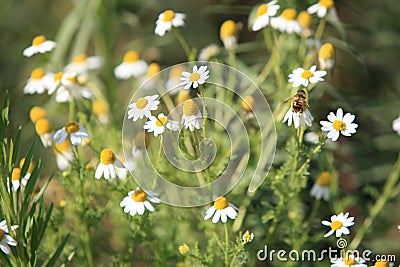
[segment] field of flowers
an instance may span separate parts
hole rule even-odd
[[[5,32],[1,38],[0,87],[1,112],[0,129],[0,266],[344,266],[400,266],[400,96],[397,41],[400,37],[396,18],[400,10],[394,0],[374,4],[370,1],[297,0],[248,1],[234,0],[180,1],[73,0],[67,1],[26,0],[2,2],[0,22]]]

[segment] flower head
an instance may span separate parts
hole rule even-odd
[[[236,22],[232,20],[225,20],[227,21],[223,22],[220,28],[220,39],[221,39],[223,43],[225,48],[229,50],[235,47],[237,43],[237,39],[238,33],[241,27],[241,24]]]
[[[21,180],[21,169],[17,167],[14,167],[11,174],[11,178],[12,188],[15,193],[20,187],[22,192],[23,188],[24,189],[28,182],[30,175],[25,175]],[[10,190],[8,187],[8,191],[10,192]]]
[[[70,139],[66,138],[64,141],[59,144],[55,142],[54,152],[56,156],[56,162],[58,167],[61,171],[65,171],[68,167],[74,156],[72,150],[72,145]]]
[[[321,69],[332,69],[334,65],[335,61],[335,50],[332,44],[330,43],[324,43],[326,44],[322,45],[318,52],[318,58],[320,65]]]
[[[184,255],[188,253],[189,253],[190,249],[188,245],[184,243],[185,244],[180,245],[178,249],[180,253],[180,254]]]
[[[214,201],[214,205],[207,210],[205,215],[204,220],[208,220],[213,216],[212,221],[215,225],[220,219],[222,223],[226,223],[228,217],[232,220],[236,218],[237,214],[237,212],[232,204],[231,205],[225,197],[219,197]]]
[[[30,177],[32,172],[33,172],[35,166],[33,162],[34,161],[30,161],[28,168],[25,175],[25,176],[21,179],[26,181],[23,181],[23,185],[25,186]],[[22,171],[22,169],[25,163],[25,158],[22,158],[20,161],[19,166]]]
[[[109,107],[106,101],[98,99],[95,99],[92,103],[92,109],[94,114],[97,115],[97,116],[99,120],[102,124],[108,124],[110,119],[109,116]]]
[[[350,266],[355,267],[365,267],[369,266],[363,263],[365,263],[365,260],[360,257],[352,255],[346,255],[343,259],[343,257],[336,259],[334,259],[333,258],[331,267],[346,267]]]
[[[31,73],[31,75],[26,84],[24,88],[24,93],[27,94],[36,94],[34,93],[40,94],[44,93],[44,91],[49,89],[52,77],[43,70],[45,69],[39,68],[35,68]]]
[[[309,13],[305,11],[302,11],[298,14],[297,19],[297,20],[303,31],[303,35],[308,36],[312,35],[311,34],[311,32],[310,28],[312,24],[312,17]]]
[[[53,138],[54,133],[52,125],[46,118],[41,118],[36,121],[35,126],[36,133],[39,135],[44,146],[44,147],[48,147],[51,146]]]
[[[72,101],[70,100],[80,98],[82,97],[88,99],[92,98],[93,94],[88,88],[82,86],[85,81],[82,81],[85,75],[78,76],[77,72],[69,71],[65,73],[59,72],[53,75],[53,79],[50,88],[48,92],[49,95],[54,93],[56,90],[56,96],[55,98],[56,102],[62,103]]]
[[[176,104],[178,105],[185,102],[186,101],[190,99],[191,99],[191,97],[189,91],[185,90],[184,90],[180,92],[179,93],[176,97]]]
[[[35,106],[31,108],[29,116],[32,123],[36,123],[37,120],[42,118],[46,118],[47,116],[47,112],[42,108],[38,106]]]
[[[319,81],[325,81],[322,77],[326,75],[328,73],[325,71],[316,71],[316,65],[314,65],[308,70],[306,70],[302,68],[298,68],[293,71],[292,74],[289,74],[289,82],[294,84],[291,86],[296,87],[302,85],[306,87],[311,83],[315,84]]]
[[[330,194],[331,174],[327,171],[323,171],[325,172],[320,173],[316,180],[316,181],[311,190],[310,195],[314,197],[319,200],[322,198],[326,201],[329,201],[330,195]]]
[[[163,113],[159,113],[157,117],[151,115],[149,119],[146,123],[143,127],[143,128],[149,132],[153,132],[155,137],[165,132],[165,127],[169,129],[170,130],[175,131],[179,130],[179,124],[178,122],[173,120],[169,120]]]
[[[124,56],[123,62],[114,69],[114,74],[117,78],[122,80],[126,80],[132,77],[138,77],[142,75],[146,72],[148,68],[148,64],[143,60],[141,60],[139,54],[135,51],[131,50],[131,51],[126,52]]]
[[[250,96],[245,96],[242,101],[241,104],[242,109],[246,112],[249,113],[251,113],[255,107],[255,101],[254,97]]]
[[[129,192],[127,197],[125,197],[122,201],[121,200],[120,207],[124,208],[124,213],[128,213],[132,216],[137,215],[135,214],[142,215],[143,215],[145,211],[145,209],[149,210],[150,212],[154,212],[154,208],[150,202],[155,203],[160,203],[160,201],[157,197],[156,193],[150,191],[146,191],[146,192],[138,187],[134,190]]]
[[[43,35],[39,35],[35,37],[32,42],[32,45],[25,49],[24,48],[23,54],[24,56],[29,57],[33,56],[35,54],[40,53],[42,54],[48,52],[52,50],[56,47],[56,43],[53,41],[45,39],[47,38]]]
[[[346,113],[343,117],[343,112],[342,108],[337,108],[336,116],[332,111],[327,117],[329,121],[320,121],[322,131],[327,132],[327,137],[333,141],[337,141],[339,137],[340,133],[345,136],[350,136],[355,133],[359,124],[353,123],[355,116],[350,113]]]
[[[90,70],[99,69],[102,65],[102,61],[101,57],[95,56],[88,57],[86,54],[80,54],[76,56],[75,56],[71,63],[70,63],[65,67],[65,71],[70,72],[74,72],[78,75],[81,75],[86,73]]]
[[[139,98],[135,103],[129,105],[128,118],[128,119],[132,119],[134,121],[141,119],[145,116],[145,117],[149,118],[153,115],[151,115],[151,111],[156,111],[160,102],[161,101],[155,100],[160,96],[158,95],[155,95],[151,96],[147,96]]]
[[[220,52],[220,48],[218,45],[214,44],[211,44],[209,45],[201,50],[200,50],[198,58],[199,61],[207,61],[213,58],[219,54]]]
[[[260,5],[257,10],[252,27],[253,32],[254,31],[258,31],[265,27],[269,24],[270,17],[275,16],[280,6],[276,4],[278,2],[274,0],[266,4],[265,3]]]
[[[397,132],[398,135],[400,135],[400,115],[399,117],[394,120],[393,119],[392,126],[393,131]]]
[[[291,106],[285,115],[283,121],[283,123],[288,122],[288,126],[292,126],[292,120],[296,129],[300,127],[311,126],[313,118],[309,110],[307,93],[303,89],[299,89],[295,95],[292,98],[291,102]]]
[[[285,9],[280,16],[271,18],[270,22],[272,27],[282,32],[286,32],[290,34],[292,33],[296,33],[300,34],[302,29],[301,29],[300,25],[296,19],[297,14],[296,10],[292,9]]]
[[[160,36],[164,36],[166,32],[170,31],[172,27],[179,27],[184,26],[185,22],[184,21],[186,15],[182,13],[176,13],[172,10],[167,10],[160,14],[159,15],[157,21],[156,20],[155,34]]]
[[[384,260],[377,260],[374,265],[373,267],[391,267],[395,264],[391,263],[390,263]]]
[[[242,240],[245,244],[246,243],[252,242],[252,241],[254,238],[254,234],[250,232],[248,230],[243,234],[242,239]]]
[[[349,217],[348,218],[349,214],[348,211],[346,214],[340,213],[339,215],[335,215],[331,216],[331,220],[330,222],[325,220],[322,221],[322,225],[329,226],[331,229],[328,233],[323,236],[327,237],[331,235],[336,232],[336,237],[341,237],[342,234],[347,235],[350,233],[348,227],[354,225],[354,217]]]
[[[8,228],[7,225],[6,220],[4,220],[0,222],[0,248],[4,253],[9,254],[11,253],[11,250],[9,246],[17,246],[18,242],[12,238],[9,234]],[[14,225],[10,227],[10,230],[13,231],[19,227],[18,225]]]
[[[107,181],[110,177],[115,179],[116,175],[116,167],[119,168],[124,168],[123,164],[110,149],[103,149],[100,154],[100,162],[97,167],[95,174],[95,179],[100,179],[104,174],[104,177]]]
[[[54,136],[54,140],[59,144],[61,144],[68,137],[73,145],[82,145],[83,139],[90,139],[90,137],[86,129],[84,128],[78,123],[74,121],[68,121],[65,126],[56,132]]]
[[[183,107],[182,123],[187,130],[189,128],[190,132],[191,131],[202,128],[203,119],[198,106],[194,100],[190,99],[184,102]]]
[[[200,85],[205,83],[205,82],[209,77],[209,71],[205,65],[201,66],[198,69],[197,65],[193,65],[193,72],[191,73],[186,71],[182,72],[182,77],[179,79],[182,80],[181,85],[184,85],[184,89],[188,89],[192,87],[196,88]]]
[[[309,7],[307,10],[308,13],[313,14],[317,13],[317,16],[320,18],[325,17],[325,16],[330,9],[334,8],[334,0],[319,0],[319,2]]]

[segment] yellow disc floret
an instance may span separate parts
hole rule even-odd
[[[285,9],[282,13],[281,15],[284,19],[289,21],[294,20],[295,20],[297,14],[296,10],[292,9]]]
[[[72,147],[72,145],[70,141],[70,139],[66,138],[61,144],[55,143],[56,152],[64,152]]]
[[[339,230],[341,227],[342,229],[343,223],[339,221],[334,221],[332,222],[331,222],[330,226],[332,230]]]
[[[45,42],[46,40],[45,36],[44,35],[41,35],[37,36],[33,39],[32,44],[34,46],[38,46]]]
[[[312,23],[312,17],[308,12],[304,11],[302,11],[302,13],[301,11],[297,17],[297,20],[300,25],[303,29],[309,29]]]
[[[35,126],[36,133],[40,136],[44,135],[45,134],[49,133],[53,131],[53,128],[50,122],[45,118],[41,118],[36,121]]]
[[[200,78],[200,74],[196,72],[192,73],[189,77],[189,81],[192,82],[197,82]]]
[[[135,190],[133,194],[132,195],[132,199],[136,202],[143,202],[147,199],[147,195],[143,190],[139,189],[140,190]]]
[[[251,96],[248,96],[244,97],[244,98],[241,103],[241,107],[247,112],[251,112],[255,105],[255,101],[253,97]]]
[[[13,167],[12,174],[12,181],[18,181],[20,180],[21,170],[20,168],[15,167],[14,169]]]
[[[232,20],[227,20],[221,25],[220,32],[220,38],[223,40],[228,37],[236,35],[237,31],[237,27],[235,22]]]
[[[375,263],[374,267],[389,267],[389,263],[387,261],[383,260],[379,260]]]
[[[147,105],[148,104],[148,100],[144,98],[139,98],[136,102],[136,108],[140,110],[144,109]]]
[[[140,57],[138,53],[136,51],[130,50],[132,51],[128,51],[124,56],[123,62],[124,61],[126,63],[132,63],[138,61]]]
[[[322,59],[334,59],[335,55],[335,51],[333,45],[330,43],[324,43],[326,44],[322,45],[318,53],[318,57]]]
[[[65,127],[65,131],[69,134],[74,133],[78,131],[79,131],[80,127],[79,127],[78,123],[77,123],[74,121],[70,121],[66,123]]]
[[[61,81],[63,76],[63,72],[60,72],[56,73],[53,77],[54,82],[59,82]]]
[[[115,154],[109,149],[103,149],[101,152],[100,157],[100,161],[105,165],[113,164],[115,162],[116,158]]]
[[[215,200],[214,205],[215,209],[220,210],[222,210],[226,208],[229,204],[228,200],[224,197],[220,197]]]
[[[268,10],[268,6],[267,4],[263,4],[259,6],[257,10],[256,15],[255,17],[257,18],[261,16],[266,14]]]
[[[320,185],[321,186],[329,187],[331,183],[331,176],[329,172],[327,171],[323,171],[325,172],[320,173],[318,177],[317,176],[316,184]]]
[[[332,125],[335,130],[338,131],[342,131],[346,128],[346,124],[341,120],[335,120]]]
[[[42,118],[46,118],[47,114],[45,110],[42,108],[38,106],[35,106],[31,108],[30,113],[30,119],[34,124],[38,119]]]
[[[77,63],[77,64],[81,63],[85,63],[87,59],[87,55],[85,54],[81,54],[76,56],[75,56],[73,60],[73,63]]]
[[[190,95],[190,93],[186,90],[180,92],[179,93],[176,98],[176,102],[178,106],[180,104],[191,98]]]
[[[187,254],[188,252],[189,254],[189,250],[190,250],[188,245],[187,244],[183,244],[179,246],[179,252],[183,255]]]
[[[45,74],[45,71],[41,68],[38,68],[34,69],[31,73],[31,79],[34,80],[39,80],[43,78]]]
[[[302,74],[301,75],[302,78],[307,79],[311,78],[313,75],[313,73],[312,72],[308,70],[304,70]]]
[[[151,63],[148,68],[147,72],[147,76],[150,77],[156,74],[160,71],[160,65],[156,63]]]
[[[352,258],[346,256],[343,261],[345,265],[350,266],[352,266],[356,264],[355,260]]]
[[[332,0],[320,0],[319,3],[319,5],[324,7],[328,9],[332,8],[334,5],[334,1]]]
[[[175,15],[175,12],[172,10],[166,10],[163,15],[163,21],[166,22],[170,22],[174,19]]]
[[[194,100],[190,99],[186,101],[185,101],[183,105],[183,114],[187,116],[192,116],[198,114],[199,110],[198,106]]]
[[[34,169],[34,165],[32,161],[31,161],[29,165],[27,173],[32,173],[33,169]],[[25,158],[23,158],[20,160],[20,164],[19,165],[22,170],[22,168],[25,162]]]
[[[160,127],[165,125],[166,124],[168,120],[167,117],[163,117],[156,119],[156,126]]]
[[[95,99],[92,104],[92,109],[95,114],[99,116],[100,115],[107,114],[109,110],[109,108],[106,102],[101,100]]]

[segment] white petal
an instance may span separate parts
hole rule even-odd
[[[145,211],[145,208],[143,202],[136,202],[137,210],[137,211],[139,215],[143,215]]]
[[[213,217],[212,221],[214,224],[218,222],[220,218],[221,214],[221,211],[220,210],[216,210],[216,211]]]

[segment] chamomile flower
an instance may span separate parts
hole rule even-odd
[[[223,22],[220,28],[220,38],[223,43],[225,48],[229,50],[237,46],[238,33],[241,27],[241,24],[236,22],[232,20],[225,20],[227,21]]]
[[[245,243],[253,242],[252,241],[254,238],[254,234],[250,232],[247,230],[242,236],[242,241]]]
[[[242,101],[241,104],[242,109],[248,114],[251,114],[253,111],[255,107],[255,101],[254,97],[250,96],[245,96]]]
[[[390,263],[384,260],[377,260],[373,266],[371,267],[393,267],[394,265],[394,263]]]
[[[274,0],[266,4],[265,3],[260,5],[257,10],[252,27],[253,32],[254,31],[258,31],[265,27],[269,24],[270,18],[270,17],[275,16],[280,6],[275,4],[278,2]]]
[[[185,68],[181,65],[174,65],[170,70],[168,75],[168,79],[165,85],[168,92],[168,93],[173,94],[179,91],[180,91],[181,87],[180,88],[181,81],[180,79],[182,74],[185,70]]]
[[[121,201],[120,206],[120,207],[124,208],[124,213],[128,213],[132,216],[137,215],[135,214],[142,215],[143,215],[146,209],[151,212],[154,212],[154,208],[150,202],[158,204],[160,201],[157,197],[156,193],[150,191],[146,191],[146,192],[138,187],[134,190],[129,192],[127,197],[126,197]]]
[[[42,108],[38,106],[35,106],[31,108],[29,116],[32,123],[36,123],[37,120],[42,118],[46,118],[47,116],[47,112]]]
[[[327,117],[329,121],[320,121],[322,131],[327,132],[327,137],[333,141],[337,141],[340,134],[346,136],[350,136],[355,133],[359,124],[353,123],[355,116],[350,113],[346,113],[343,117],[343,112],[342,108],[337,108],[336,116],[332,111]]]
[[[228,217],[233,220],[237,217],[237,212],[232,204],[231,205],[225,197],[218,197],[214,202],[213,206],[208,209],[204,218],[204,220],[208,220],[213,216],[212,221],[215,225],[220,219],[222,223],[226,223]]]
[[[60,171],[64,171],[68,168],[70,163],[73,160],[74,156],[72,149],[72,145],[70,139],[65,139],[61,144],[55,143],[54,150],[55,156],[56,154],[56,159],[57,167],[58,167]]]
[[[307,9],[307,12],[311,14],[315,14],[316,13],[319,18],[321,18],[325,17],[327,13],[330,9],[334,8],[334,0],[319,0],[319,2],[311,6]]]
[[[157,21],[156,20],[155,34],[160,36],[164,36],[166,32],[170,31],[172,27],[179,27],[184,26],[185,22],[184,21],[186,15],[182,13],[176,13],[172,10],[167,10],[160,14],[159,15]]]
[[[106,101],[98,99],[97,99],[92,102],[92,108],[93,112],[98,118],[101,124],[108,124],[110,120],[109,111],[109,107]]]
[[[283,123],[288,122],[288,126],[291,126],[293,122],[296,129],[300,127],[311,126],[313,118],[309,110],[308,103],[307,94],[305,90],[299,89],[296,94],[292,97],[291,104],[290,108],[289,109],[285,115],[283,121]]]
[[[72,145],[82,145],[83,139],[90,139],[90,137],[86,129],[81,126],[81,125],[74,121],[68,121],[65,126],[56,132],[54,136],[54,140],[59,144],[61,144],[64,140],[68,138],[71,141]]]
[[[399,117],[394,120],[393,119],[392,126],[393,131],[397,132],[398,135],[400,135],[400,115]]]
[[[11,252],[11,250],[9,246],[17,246],[18,242],[15,240],[9,235],[8,228],[6,220],[4,220],[0,222],[0,249],[6,254],[10,254]],[[14,225],[10,227],[10,230],[13,231],[19,227],[18,225]]]
[[[198,106],[194,100],[190,99],[186,101],[185,101],[183,105],[183,112],[181,124],[183,124],[185,128],[186,129],[190,128],[188,129],[191,131],[202,128],[203,119]]]
[[[52,77],[48,74],[41,68],[35,68],[31,73],[31,75],[26,84],[24,88],[24,93],[27,94],[36,94],[34,93],[41,94],[45,92],[45,90],[49,89]]]
[[[52,142],[54,133],[53,128],[50,122],[45,118],[40,118],[42,119],[38,119],[35,124],[35,130],[38,135],[39,135],[41,140],[44,147],[48,147],[52,145]]]
[[[65,71],[70,72],[74,72],[78,75],[81,75],[86,73],[90,70],[99,69],[102,65],[102,61],[101,57],[95,56],[88,57],[86,54],[81,54],[76,56],[75,56],[72,62],[68,64],[65,68]]]
[[[180,253],[180,254],[184,255],[188,253],[189,253],[190,249],[188,245],[184,243],[185,244],[180,245],[178,249]]]
[[[30,177],[32,172],[33,172],[35,166],[33,162],[32,161],[29,163],[28,170],[27,169],[26,173],[22,179],[28,181]],[[23,166],[25,163],[25,158],[22,158],[20,161],[19,166],[22,171]],[[25,184],[26,186],[26,183]]]
[[[151,116],[151,111],[156,111],[160,102],[161,101],[155,100],[160,96],[158,95],[154,95],[152,96],[147,96],[139,98],[135,103],[129,105],[128,118],[129,119],[133,119],[131,120],[135,121],[144,117],[150,118],[152,115]]]
[[[330,194],[331,174],[327,171],[323,171],[325,172],[320,173],[315,182],[310,192],[310,195],[314,197],[318,200],[323,199],[326,201],[329,201],[330,195]]]
[[[330,43],[324,43],[326,44],[322,45],[318,52],[318,58],[321,69],[332,69],[334,65],[335,61],[335,50],[332,44]]]
[[[337,259],[334,259],[333,258],[331,267],[346,267],[350,266],[355,267],[365,267],[369,266],[363,263],[365,263],[365,260],[360,257],[352,255],[347,255],[343,258],[344,257],[341,257]]]
[[[312,19],[311,15],[307,12],[306,11],[302,11],[298,14],[297,19],[297,20],[302,29],[302,31],[303,35],[307,37],[311,35],[311,30],[310,28],[312,24]]]
[[[151,116],[149,119],[143,127],[143,128],[149,132],[153,132],[154,136],[156,137],[161,134],[165,132],[165,127],[170,130],[175,131],[179,130],[179,124],[178,122],[173,120],[169,120],[163,113],[161,113],[157,116],[159,117]]]
[[[184,87],[184,89],[194,88],[196,89],[199,85],[204,84],[209,77],[209,71],[205,65],[201,66],[198,69],[197,65],[193,65],[193,72],[191,73],[186,71],[182,72],[181,83]]]
[[[48,52],[52,50],[56,47],[56,43],[53,41],[45,39],[47,38],[43,35],[38,35],[33,39],[32,44],[31,46],[25,49],[24,48],[23,54],[24,56],[29,57],[33,56],[35,54],[40,53],[42,54]]]
[[[289,74],[289,82],[294,84],[291,85],[294,87],[298,87],[302,84],[306,88],[310,83],[314,84],[320,81],[325,81],[322,77],[326,75],[328,73],[325,71],[316,71],[316,65],[314,65],[308,70],[306,70],[302,68],[298,68],[294,70],[293,70],[292,74]]]
[[[285,9],[280,16],[271,18],[270,22],[271,26],[275,29],[277,29],[282,32],[286,32],[290,34],[292,33],[296,33],[300,34],[302,29],[300,25],[296,19],[297,14],[296,10],[292,9]]]
[[[29,177],[26,177],[26,176],[21,179],[21,169],[17,167],[14,167],[12,171],[11,178],[12,188],[15,193],[20,187],[22,192],[23,188],[24,189],[27,184],[29,180]],[[8,191],[10,192],[10,190],[8,187]]]
[[[93,93],[87,88],[82,86],[80,82],[78,74],[74,72],[70,71],[65,73],[59,72],[54,75],[51,87],[48,93],[51,94],[57,89],[55,98],[56,102],[62,103],[69,102],[74,99],[84,98],[89,99],[93,97]]]
[[[100,162],[97,167],[95,174],[95,179],[100,179],[103,175],[107,181],[110,177],[115,179],[116,175],[116,167],[120,168],[124,168],[123,164],[110,149],[103,149],[100,154]]]
[[[177,105],[178,105],[185,102],[186,101],[190,99],[191,99],[191,97],[189,91],[185,90],[184,90],[180,92],[179,93],[176,97],[176,100],[175,101]]]
[[[126,166],[131,166],[133,167],[132,170],[135,168],[135,162],[131,162],[130,164],[126,164],[126,163],[123,157],[118,157],[118,158],[121,162],[123,167],[120,167],[116,166],[116,173],[117,177],[121,180],[125,180],[127,178],[128,174],[128,167]]]
[[[214,44],[211,44],[209,45],[201,50],[200,50],[198,58],[199,61],[207,61],[213,58],[219,54],[220,52],[220,48],[218,45]]]
[[[147,72],[148,64],[143,60],[141,60],[139,54],[135,51],[131,50],[131,51],[126,52],[124,56],[123,62],[114,69],[114,74],[117,78],[122,80],[126,80],[133,77],[138,77],[142,75]]]
[[[326,237],[330,236],[334,233],[336,233],[336,237],[341,237],[342,233],[344,235],[348,235],[350,232],[348,228],[349,227],[353,225],[354,225],[354,217],[349,217],[349,213],[348,212],[345,214],[341,213],[337,215],[333,215],[331,216],[331,220],[330,222],[325,220],[322,221],[322,224],[331,228],[331,230],[326,234],[323,236]]]

